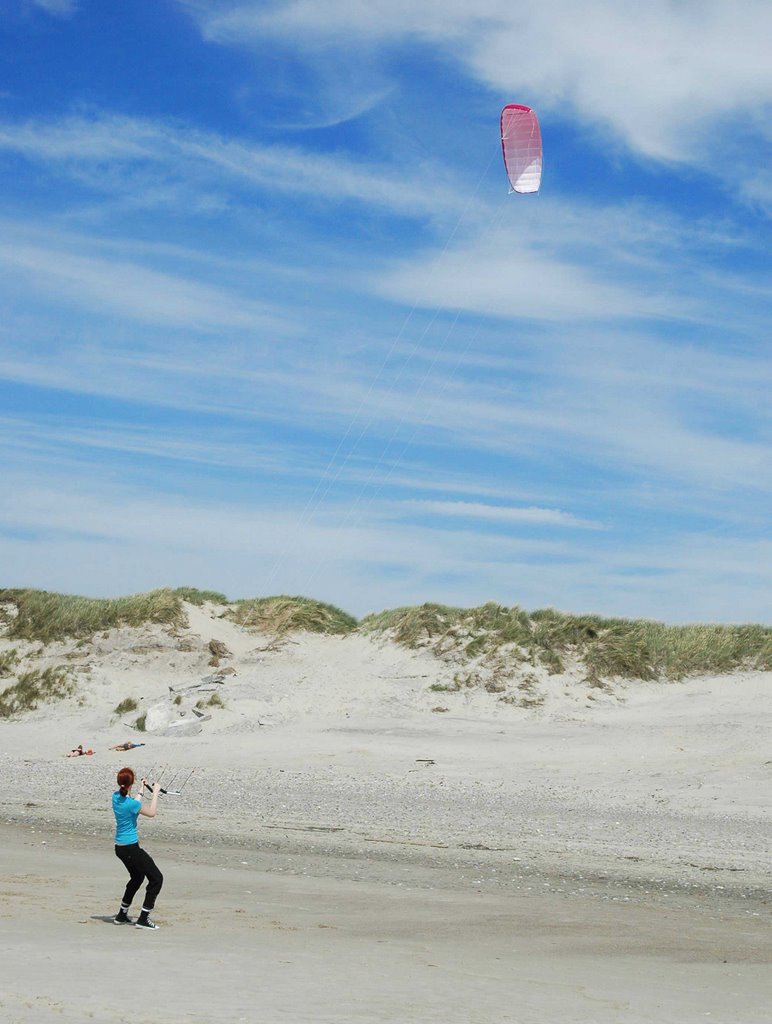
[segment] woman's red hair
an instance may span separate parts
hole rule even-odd
[[[128,794],[129,790],[135,781],[135,775],[133,770],[128,767],[120,769],[117,775],[117,783],[119,787],[121,795],[125,797]]]

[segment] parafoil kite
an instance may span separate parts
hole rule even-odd
[[[542,168],[542,144],[540,128],[536,115],[530,107],[517,104],[509,104],[503,108],[501,115],[501,138],[504,163],[511,190],[518,193],[537,193],[540,187]]]

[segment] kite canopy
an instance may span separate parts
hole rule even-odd
[[[504,162],[510,185],[512,191],[519,193],[535,193],[539,191],[542,169],[542,145],[541,134],[537,117],[531,108],[517,104],[509,104],[503,108],[501,115],[501,139]]]

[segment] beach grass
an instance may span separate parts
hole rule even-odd
[[[358,625],[356,618],[330,604],[303,597],[280,595],[273,597],[246,599],[235,602],[229,609],[228,615],[237,624],[264,634],[281,636],[294,632],[304,631],[314,633],[343,635],[354,631]]]
[[[12,648],[8,650],[0,652],[0,678],[11,675],[14,668],[20,659],[16,648]]]
[[[171,590],[165,588],[141,594],[111,599],[89,598],[28,589],[0,589],[0,603],[14,604],[18,613],[8,624],[6,635],[10,638],[49,642],[75,637],[83,638],[120,626],[141,626],[147,623],[159,623],[178,627],[184,625],[185,619],[180,597]]]
[[[215,692],[207,699],[201,698],[196,703],[196,708],[203,709],[207,707],[220,708],[224,708],[224,703],[219,693]]]
[[[366,633],[389,633],[393,640],[409,648],[417,648],[426,645],[447,634],[463,617],[463,609],[432,603],[427,603],[414,607],[401,607],[366,616],[359,626]]]
[[[50,666],[44,669],[33,669],[20,674],[15,682],[0,692],[0,718],[7,718],[29,711],[36,710],[40,703],[49,703],[66,698],[74,693],[75,684],[67,670],[60,666]]]
[[[182,600],[195,605],[200,606],[208,602],[216,604],[225,605],[229,603],[228,599],[224,593],[208,590],[201,590],[197,588],[189,587],[178,587],[172,592]]]
[[[5,637],[46,643],[70,637],[83,639],[117,626],[139,627],[151,623],[180,627],[186,624],[182,601],[226,603],[228,618],[245,628],[280,639],[298,631],[342,636],[354,632],[385,636],[410,649],[427,649],[439,657],[455,659],[485,685],[491,672],[497,679],[512,676],[518,668],[536,667],[556,675],[578,665],[592,684],[615,678],[676,680],[698,674],[719,674],[739,670],[772,670],[772,627],[760,625],[669,625],[654,620],[611,618],[593,614],[573,615],[548,607],[529,612],[518,605],[504,606],[491,602],[468,609],[434,603],[390,609],[358,619],[334,605],[301,596],[281,595],[228,602],[222,593],[186,587],[110,599],[96,599],[31,590],[0,589],[0,606],[12,611],[5,615]],[[18,652],[12,649],[0,653],[0,676],[10,674],[19,660]]]
[[[365,617],[360,624],[361,631],[389,635],[393,640],[409,648],[427,648],[439,655],[452,654],[468,660],[503,657],[512,663],[526,661],[545,667],[549,673],[563,672],[569,658],[582,663],[590,682],[617,677],[646,680],[659,679],[678,680],[694,674],[719,674],[737,670],[772,670],[772,628],[759,625],[696,625],[671,626],[655,621],[566,614],[550,608],[527,612],[518,606],[506,607],[490,603],[479,607],[466,609],[433,604],[389,610]]]
[[[137,710],[138,706],[138,702],[133,697],[127,697],[114,708],[114,713],[118,716],[122,716],[132,711]]]

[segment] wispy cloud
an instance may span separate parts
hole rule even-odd
[[[146,543],[149,549],[168,544],[179,553],[199,547],[243,557],[264,566],[278,558],[291,562],[295,573],[301,565],[309,579],[322,565],[344,556],[352,567],[365,560],[383,565],[402,562],[409,548],[411,558],[426,572],[440,556],[446,566],[457,568],[481,557],[488,561],[552,556],[563,548],[551,541],[450,531],[436,534],[429,528],[410,525],[383,528],[376,518],[345,522],[344,507],[331,508],[303,523],[286,509],[253,500],[247,503],[159,493],[151,497],[121,483],[107,491],[87,469],[77,474],[78,489],[35,484],[22,472],[12,476],[14,486],[0,512],[0,529],[11,531],[20,526],[28,533],[73,535],[76,540],[90,535],[94,540]],[[57,480],[56,472],[49,476],[50,484]],[[455,544],[456,554],[447,559]]]
[[[433,252],[423,259],[412,258],[380,278],[377,287],[385,295],[429,307],[463,310],[508,318],[544,321],[558,321],[579,318],[629,318],[678,313],[677,303],[667,296],[650,294],[638,285],[610,282],[599,267],[585,266],[520,239],[513,244],[511,232],[500,231],[442,252]]]
[[[209,331],[226,329],[262,331],[286,329],[286,318],[275,309],[245,296],[167,271],[153,269],[115,257],[109,258],[103,248],[98,252],[84,239],[69,238],[69,244],[59,235],[60,244],[41,245],[24,239],[24,229],[15,231],[7,224],[9,229],[0,245],[0,263],[5,269],[6,281],[14,278],[41,295],[56,296],[65,302],[86,309],[91,313],[116,314],[127,319],[200,331]]]
[[[0,448],[7,447],[9,462],[22,452],[24,465],[38,465],[41,471],[64,462],[83,465],[95,464],[101,455],[106,462],[117,456],[137,456],[139,460],[162,460],[170,463],[250,471],[272,476],[294,476],[314,478],[319,469],[312,458],[285,445],[268,448],[251,443],[245,432],[211,425],[196,429],[167,424],[162,432],[156,422],[145,425],[130,422],[122,423],[91,418],[84,422],[74,417],[17,417],[0,417]]]
[[[541,197],[534,203],[509,196],[496,213],[453,237],[445,246],[414,252],[371,276],[374,291],[408,304],[459,310],[516,321],[636,320],[704,323],[736,331],[751,328],[756,334],[765,322],[772,291],[765,277],[749,270],[715,272],[715,264],[730,265],[739,253],[754,251],[754,241],[720,224],[686,218],[650,203],[616,202],[601,204]]]
[[[78,7],[78,0],[29,0],[27,1],[51,14],[61,17],[66,17],[75,13]]]
[[[489,366],[492,341],[483,333],[465,362],[434,359],[430,348],[410,364],[403,359],[378,365],[379,355],[363,363],[359,348],[346,354],[326,339],[320,349],[308,350],[303,336],[286,335],[283,345],[273,344],[274,332],[261,340],[219,342],[215,361],[206,337],[147,335],[140,344],[123,333],[102,330],[99,343],[74,339],[51,345],[45,320],[40,323],[38,339],[28,318],[24,322],[25,352],[18,353],[12,329],[0,365],[2,379],[78,394],[92,394],[200,416],[225,416],[229,422],[273,424],[287,433],[284,459],[297,468],[291,446],[308,443],[326,463],[335,452],[327,481],[362,482],[367,492],[406,480],[405,469],[436,456],[446,468],[426,478],[452,491],[456,451],[550,466],[555,459],[618,474],[631,489],[642,475],[657,474],[659,481],[690,481],[694,507],[739,487],[747,496],[766,492],[771,478],[765,396],[770,385],[769,366],[763,352],[731,355],[695,345],[672,348],[640,331],[627,335],[616,328],[593,328],[518,342],[516,365],[501,372],[502,355]],[[476,494],[486,494],[488,468],[481,465]],[[467,343],[463,334],[443,354],[451,356]],[[727,430],[727,422],[743,422],[743,432]],[[235,437],[230,438],[236,460],[243,458]],[[218,329],[240,335],[241,327],[228,328],[226,319]],[[291,440],[298,430],[308,432],[307,440]],[[534,486],[518,477],[518,489]],[[411,478],[420,487],[420,471]]]
[[[139,494],[124,485],[105,489],[104,480],[85,476],[49,479],[48,486],[16,474],[0,512],[0,556],[7,583],[35,581],[53,589],[108,595],[160,585],[192,583],[223,589],[233,597],[255,594],[257,580],[271,579],[274,592],[310,592],[335,601],[358,614],[404,602],[415,603],[435,598],[462,604],[496,600],[532,608],[552,604],[567,609],[602,610],[610,601],[617,614],[663,618],[673,621],[719,619],[741,621],[752,618],[768,582],[770,545],[729,538],[717,539],[686,533],[653,542],[635,540],[609,548],[479,533],[364,520],[343,525],[340,508],[301,528],[285,511],[227,500]]]
[[[640,154],[664,160],[697,159],[723,178],[726,165],[716,159],[716,141],[709,128],[730,117],[757,111],[772,100],[772,74],[766,42],[772,33],[772,8],[761,0],[748,0],[739,16],[733,0],[714,0],[710,3],[654,1],[643,7],[632,0],[591,0],[579,6],[571,0],[552,0],[524,7],[505,0],[482,0],[471,7],[465,0],[375,0],[365,5],[355,0],[286,0],[268,5],[244,0],[180,0],[198,20],[207,39],[236,46],[262,46],[269,36],[313,53],[322,50],[344,64],[372,59],[373,50],[414,43],[429,43],[454,56],[470,74],[499,94],[608,130]]]
[[[373,210],[406,213],[428,219],[444,213],[457,220],[441,248],[427,249],[397,261],[370,256],[369,286],[377,293],[410,305],[464,310],[508,318],[556,321],[580,318],[672,317],[716,320],[715,304],[705,304],[705,295],[746,293],[753,283],[727,272],[711,281],[709,271],[698,266],[699,256],[739,248],[744,240],[709,222],[689,224],[644,204],[590,204],[545,198],[534,205],[507,198],[492,210],[472,194],[461,201],[461,183],[452,184],[436,164],[385,172],[364,161],[285,147],[266,147],[230,140],[180,125],[102,115],[0,127],[0,148],[44,163],[49,173],[60,171],[84,180],[95,190],[121,196],[132,205],[165,205],[210,217],[216,209],[249,205],[239,191],[246,183],[254,193],[313,192],[314,202],[349,200]],[[353,285],[367,287],[355,254],[344,255],[332,243],[325,248],[339,269],[346,266]],[[318,243],[308,253],[308,271],[325,263],[325,249]],[[178,291],[180,304],[192,312],[181,282],[170,283],[169,294]],[[255,313],[246,302],[230,314],[243,321]],[[194,301],[199,307],[219,301],[205,290]],[[669,268],[675,257],[681,262],[682,274],[674,278]],[[18,252],[18,266],[41,257]],[[144,284],[129,280],[127,294],[135,294]],[[97,269],[82,266],[84,286]],[[698,300],[693,295],[703,278],[705,286]],[[107,294],[96,281],[96,290],[103,298]]]
[[[99,191],[135,190],[137,169],[145,165],[162,168],[165,178],[148,189],[148,202],[154,206],[164,195],[175,198],[174,182],[210,184],[213,175],[239,185],[276,193],[342,199],[408,215],[432,216],[457,208],[461,185],[435,167],[431,179],[419,169],[407,174],[404,167],[378,168],[349,156],[336,156],[300,147],[261,144],[219,135],[186,125],[98,113],[91,116],[73,116],[60,121],[33,121],[22,124],[0,123],[0,148],[46,164],[50,172],[57,168],[75,176]],[[105,172],[110,166],[127,168],[123,176]]]
[[[485,521],[502,524],[526,524],[588,529],[602,529],[601,524],[580,518],[558,509],[493,505],[479,502],[416,500],[403,503],[403,507],[409,511],[413,510],[432,514],[442,518],[446,517]]]

